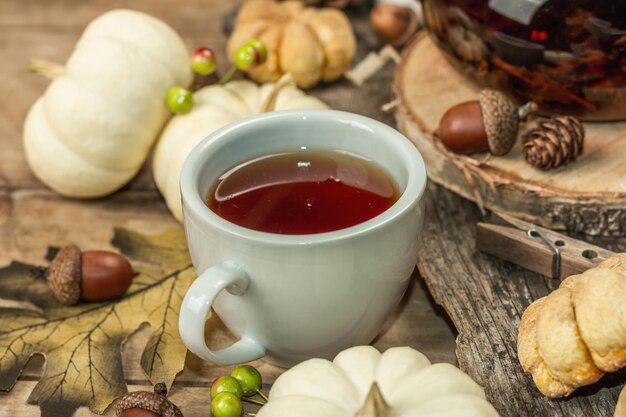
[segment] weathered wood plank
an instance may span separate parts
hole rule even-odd
[[[536,388],[530,376],[524,374],[517,358],[517,330],[521,314],[532,301],[545,295],[558,286],[558,281],[533,273],[478,252],[474,246],[476,222],[481,218],[473,204],[441,188],[431,187],[432,196],[429,200],[424,236],[429,240],[418,255],[418,266],[435,300],[445,308],[459,333],[457,340],[457,355],[460,366],[485,388],[488,397],[503,416],[527,415],[531,416],[612,417],[620,386],[623,385],[626,371],[606,376],[596,384],[578,391],[569,399],[551,400],[542,396]],[[611,250],[626,251],[626,241],[613,241]]]

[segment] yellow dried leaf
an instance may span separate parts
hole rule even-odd
[[[46,359],[45,371],[27,401],[40,405],[42,416],[71,417],[80,406],[87,406],[94,412],[101,414],[114,400],[127,392],[122,369],[121,347],[127,336],[145,322],[151,325],[152,333],[141,359],[141,364],[151,382],[164,382],[170,387],[177,373],[183,370],[186,350],[178,334],[178,313],[184,294],[196,275],[188,255],[184,233],[179,229],[171,229],[155,236],[148,236],[116,228],[113,243],[121,252],[132,260],[134,270],[138,273],[127,293],[117,300],[101,303],[80,303],[75,306],[64,306],[55,300],[45,281],[31,278],[29,272],[34,266],[15,262],[0,270],[0,298],[30,302],[40,310],[32,309],[0,308],[0,390],[10,390],[32,354],[43,354]]]

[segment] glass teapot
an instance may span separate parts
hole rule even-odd
[[[423,0],[425,23],[437,43],[459,70],[482,85],[503,90],[521,101],[534,100],[545,112],[570,114],[592,121],[626,120],[626,0]]]

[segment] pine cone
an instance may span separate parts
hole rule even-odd
[[[559,167],[575,160],[583,151],[583,145],[585,132],[581,122],[574,117],[562,115],[563,116],[553,116],[548,120],[540,122],[538,127],[526,133],[523,140],[523,152],[528,163],[538,168],[546,170]]]

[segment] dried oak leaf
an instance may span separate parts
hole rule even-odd
[[[30,356],[43,354],[47,362],[43,373],[27,402],[40,405],[42,417],[71,417],[80,406],[87,406],[94,412],[102,414],[113,401],[127,392],[122,366],[121,348],[128,335],[145,322],[151,324],[152,334],[141,357],[141,365],[152,383],[163,381],[170,387],[176,375],[183,369],[186,349],[179,337],[177,328],[179,308],[185,293],[195,276],[182,230],[170,229],[158,235],[148,236],[122,229],[115,229],[113,245],[133,261],[133,269],[138,273],[127,293],[117,300],[101,303],[81,303],[75,306],[64,306],[56,301],[45,282],[30,277],[29,272],[34,266],[15,262],[0,270],[0,298],[32,303],[37,309],[0,308],[0,390],[11,390]]]

